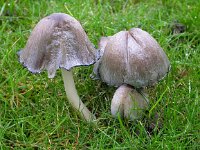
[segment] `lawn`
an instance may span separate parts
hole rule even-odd
[[[200,3],[196,0],[147,0],[87,0],[83,1],[77,0],[48,0],[50,1],[38,0],[33,1],[25,0],[14,0],[4,1],[0,0],[0,5],[0,148],[4,150],[9,149],[200,149],[200,65]],[[32,74],[18,62],[17,52],[24,47],[32,29],[40,19],[54,12],[62,12],[71,15],[80,21],[90,40],[98,48],[98,42],[101,36],[110,36],[122,30],[127,30],[133,27],[139,27],[148,32],[157,40],[166,53],[171,63],[171,69],[167,77],[154,87],[148,88],[150,103],[149,111],[146,112],[143,118],[134,122],[113,118],[110,112],[110,105],[113,94],[116,88],[107,85],[98,80],[93,80],[89,77],[92,72],[93,66],[87,67],[76,67],[73,71],[77,89],[82,100],[87,106],[97,117],[96,123],[89,123],[80,118],[78,114],[69,104],[65,93],[60,70],[58,70],[55,79],[48,79],[46,71],[39,74]],[[182,26],[182,30],[177,29],[178,24]],[[175,29],[179,33],[174,33]]]

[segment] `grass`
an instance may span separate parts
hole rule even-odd
[[[0,37],[1,41],[0,52],[0,148],[3,149],[200,149],[200,113],[199,109],[200,103],[200,64],[200,3],[195,0],[171,0],[173,1],[163,0],[159,1],[153,0],[146,1],[142,0],[118,0],[114,1],[104,0],[84,0],[86,1],[72,0],[31,1],[25,0],[23,1],[12,0],[0,2]],[[101,36],[107,36],[112,35],[122,30],[129,29],[133,27],[139,27],[149,32],[158,41],[165,51],[171,62],[172,68],[168,76],[157,85],[148,89],[151,102],[149,112],[143,119],[131,123],[127,120],[113,119],[110,113],[110,105],[113,94],[116,88],[107,86],[99,81],[92,80],[89,76],[92,71],[92,66],[88,67],[77,67],[74,71],[74,75],[77,89],[82,99],[90,110],[94,112],[98,118],[97,124],[88,123],[78,117],[77,113],[71,107],[66,98],[60,71],[58,71],[56,77],[52,80],[48,79],[46,72],[34,75],[29,72],[18,63],[17,51],[24,47],[30,32],[38,21],[45,16],[54,12],[62,12],[70,14],[80,21],[92,42],[97,46]],[[185,26],[185,32],[178,34],[172,34],[173,23],[177,21]]]

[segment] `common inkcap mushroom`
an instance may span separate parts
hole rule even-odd
[[[27,67],[30,72],[35,73],[39,73],[43,71],[43,70],[47,70],[49,78],[54,78],[57,69],[61,68],[64,84],[65,90],[69,101],[75,109],[79,110],[84,118],[88,120],[94,119],[95,117],[87,108],[83,103],[79,97],[76,90],[75,86],[72,72],[72,68],[76,66],[87,66],[95,63],[95,49],[93,45],[88,38],[84,30],[79,22],[74,18],[69,15],[62,13],[54,13],[40,20],[34,28],[26,44],[25,48],[19,51],[19,59],[22,64]]]
[[[144,109],[148,108],[149,101],[148,100],[147,96],[144,92],[142,93],[139,92],[131,86],[126,84],[123,84],[116,90],[112,99],[111,106],[111,114],[116,117],[119,114],[123,119],[123,117],[127,118],[131,120],[135,120],[141,117],[144,111]]]
[[[111,107],[111,111],[114,116],[117,116],[118,109],[121,115],[123,114],[130,119],[137,118],[134,111],[130,111],[130,103],[128,102],[130,97],[127,95],[132,95],[132,97],[135,97],[135,102],[140,103],[139,109],[145,109],[149,100],[144,97],[145,93],[141,89],[148,86],[152,86],[156,84],[159,80],[163,79],[168,72],[170,68],[170,63],[165,53],[154,38],[150,34],[143,30],[138,28],[133,28],[128,31],[123,31],[119,32],[112,36],[108,36],[107,40],[105,36],[102,43],[101,40],[99,47],[103,54],[99,61],[95,64],[94,68],[94,72],[102,81],[114,86],[119,87],[115,93],[113,97]],[[130,90],[130,86],[134,87],[136,90]],[[140,94],[136,91],[140,88]],[[131,115],[127,115],[126,112],[130,112]],[[129,103],[129,106],[124,104]],[[131,102],[132,106],[135,104]],[[129,85],[128,89],[126,85]],[[120,96],[120,94],[124,94]]]

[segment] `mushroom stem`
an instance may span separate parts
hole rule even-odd
[[[124,84],[119,87],[114,94],[111,104],[111,112],[114,117],[117,117],[118,113],[121,117],[129,118],[127,119],[134,120],[139,119],[142,115],[143,111],[148,108],[149,102],[147,98],[146,99],[146,95],[143,90],[139,91],[139,92],[132,87],[128,85]]]
[[[68,99],[70,103],[71,103],[74,108],[81,112],[81,116],[87,120],[88,121],[90,121],[97,118],[88,110],[88,109],[81,100],[78,95],[75,85],[73,77],[72,71],[68,71],[65,69],[61,69],[64,82],[65,91]]]

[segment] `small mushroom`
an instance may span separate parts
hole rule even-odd
[[[33,30],[26,44],[25,48],[19,51],[19,59],[22,64],[27,67],[30,72],[35,73],[39,73],[43,71],[43,70],[47,70],[49,78],[54,78],[57,69],[61,68],[64,84],[65,90],[69,101],[75,109],[79,110],[84,118],[88,120],[94,119],[95,117],[87,108],[80,99],[77,93],[74,82],[73,75],[71,69],[76,66],[87,66],[95,63],[95,55],[96,51],[93,45],[88,38],[84,30],[79,22],[74,18],[66,14],[62,13],[54,13],[40,20]]]
[[[118,114],[122,117],[123,117],[127,118],[131,120],[135,120],[141,117],[143,112],[143,110],[147,108],[149,103],[148,99],[146,98],[147,96],[146,94],[144,95],[139,92],[131,86],[126,84],[122,84],[115,92],[111,103],[111,114],[116,117]]]
[[[120,114],[131,119],[137,118],[136,113],[129,110],[133,106],[136,101],[142,109],[147,107],[145,102],[149,103],[144,96],[141,96],[146,94],[141,90],[138,94],[137,90],[131,90],[130,86],[137,89],[141,89],[145,87],[155,85],[159,80],[163,79],[168,72],[170,68],[170,63],[166,55],[155,39],[148,33],[138,28],[133,28],[128,31],[122,31],[114,35],[107,38],[107,41],[104,36],[103,42],[100,41],[100,50],[103,54],[99,61],[95,64],[94,68],[94,72],[102,81],[107,83],[107,84],[119,87],[115,93],[112,100],[111,109],[112,114],[115,116],[117,115],[117,110],[119,109]],[[132,95],[131,97],[135,98],[134,102],[130,102],[130,95]],[[127,112],[130,112],[130,115],[127,115]],[[130,85],[128,87],[125,85]],[[118,103],[118,105],[114,104]]]

